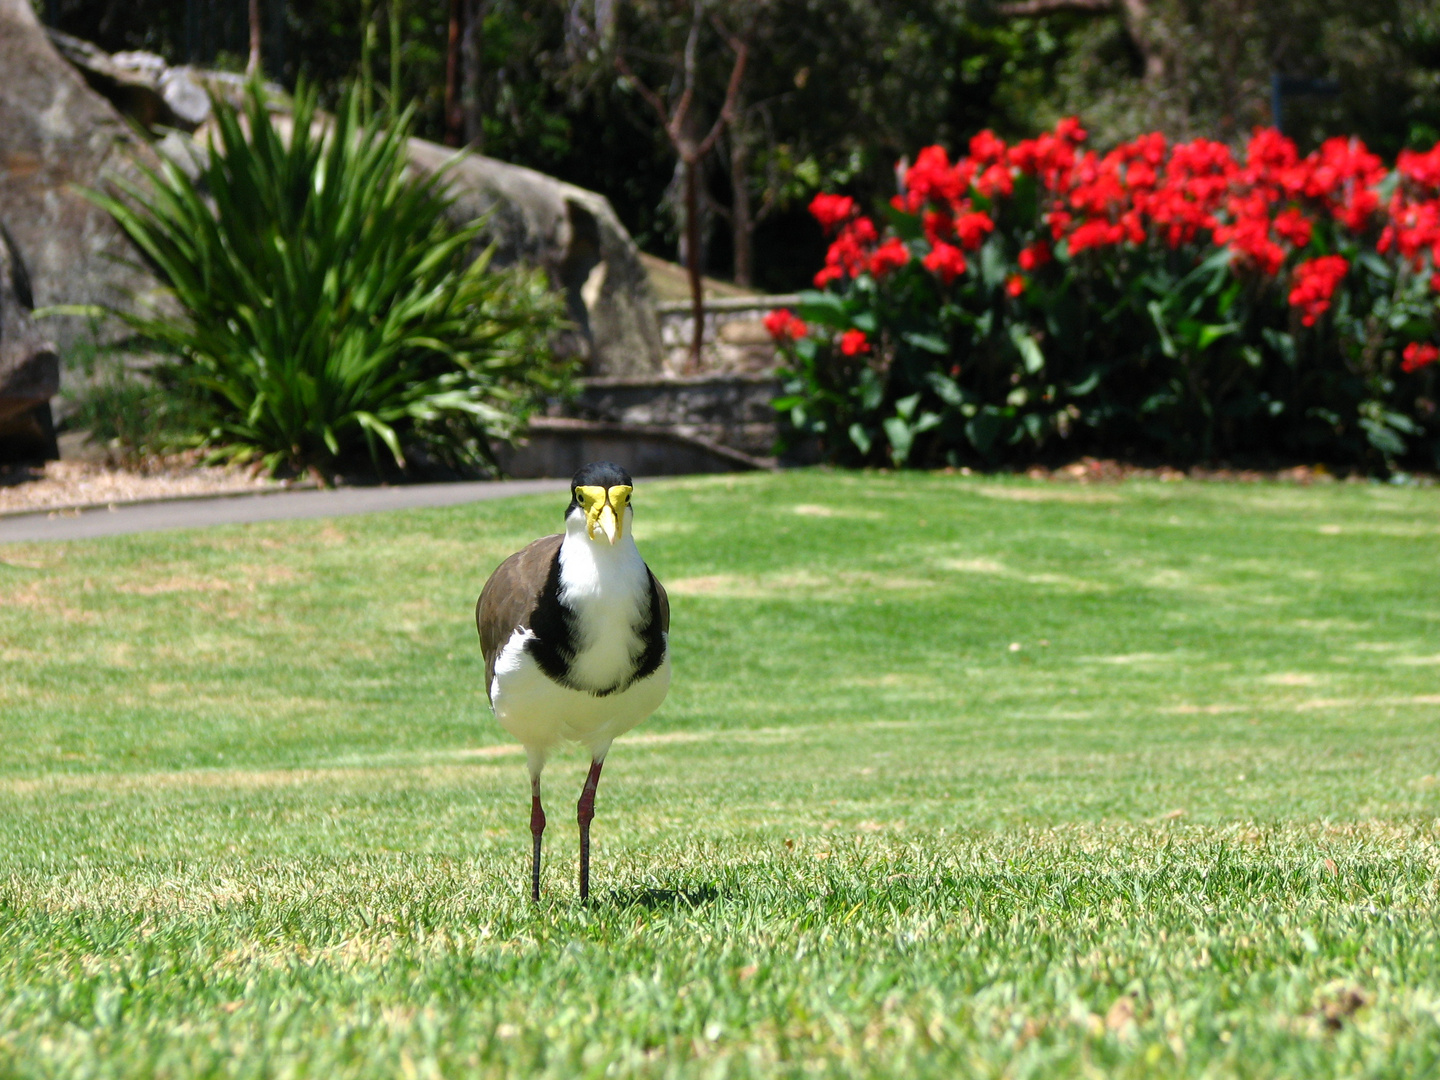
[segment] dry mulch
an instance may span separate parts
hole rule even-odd
[[[1300,465],[1274,470],[1194,466],[1184,470],[1169,465],[1151,466],[1139,465],[1116,460],[1085,457],[1078,461],[1059,467],[1034,466],[1021,470],[1021,474],[1033,479],[1086,483],[1122,481],[1132,479],[1154,479],[1166,482],[1191,480],[1242,483],[1277,481],[1305,485],[1341,482],[1370,483],[1372,478],[1355,473],[1339,477],[1322,465]],[[1414,475],[1408,478],[1413,483],[1428,486],[1436,482],[1434,476]],[[976,471],[966,468],[943,470],[948,473],[971,475]]]
[[[294,484],[259,476],[242,469],[200,465],[192,455],[178,455],[130,465],[111,461],[60,460],[33,467],[0,467],[0,515],[44,511],[55,511],[176,498],[255,493],[287,489]]]

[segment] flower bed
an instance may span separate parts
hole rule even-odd
[[[878,223],[845,195],[816,195],[810,211],[833,237],[824,265],[796,311],[773,312],[766,324],[788,358],[786,394],[776,402],[797,434],[817,436],[829,457],[845,463],[952,464],[1100,454],[1193,461],[1226,458],[1316,460],[1377,471],[1440,464],[1440,421],[1435,408],[1437,297],[1440,280],[1440,145],[1427,153],[1404,152],[1391,170],[1356,139],[1333,138],[1307,157],[1276,130],[1257,129],[1239,161],[1224,144],[1203,140],[1172,144],[1152,133],[1102,154],[1085,148],[1085,132],[1073,118],[1035,139],[1008,145],[987,131],[972,138],[968,155],[953,163],[938,145],[922,150]]]

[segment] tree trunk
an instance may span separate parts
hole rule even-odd
[[[249,35],[249,54],[246,71],[247,75],[253,75],[259,73],[261,66],[261,56],[262,26],[260,0],[249,0],[248,7]]]
[[[459,78],[462,0],[450,0],[447,41],[444,101],[444,141],[447,146],[456,147],[460,145],[463,118],[459,102]]]
[[[401,53],[402,23],[401,0],[389,0],[390,52],[390,74],[389,117],[391,124],[397,119],[401,111],[402,84],[401,79]]]
[[[750,158],[749,144],[737,123],[730,126],[730,159],[732,198],[731,213],[733,260],[733,279],[738,286],[749,288],[753,283],[753,233],[755,228],[748,185]]]
[[[693,148],[686,148],[681,155],[684,174],[686,223],[686,260],[691,289],[693,328],[690,366],[693,373],[698,374],[700,370],[704,331],[703,269],[701,265],[701,238],[699,192],[699,162],[695,157]]]
[[[372,59],[374,44],[374,31],[371,4],[371,0],[361,0],[361,19],[360,94],[364,119],[367,123],[372,115],[373,105],[373,66]]]
[[[482,100],[482,76],[483,19],[486,5],[484,0],[462,0],[464,11],[460,38],[461,81],[460,104],[463,145],[478,151],[483,149]]]

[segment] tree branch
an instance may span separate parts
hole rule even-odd
[[[703,157],[710,152],[725,127],[735,120],[735,106],[738,99],[748,58],[749,42],[726,34],[727,42],[737,56],[731,73],[724,101],[720,113],[710,131],[699,145],[697,152],[699,157]]]
[[[658,94],[635,75],[626,61],[622,50],[617,49],[615,56],[616,67],[639,92],[644,100],[655,110],[668,136],[671,117],[668,108]]]

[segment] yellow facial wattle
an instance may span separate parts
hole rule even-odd
[[[600,530],[612,546],[623,537],[625,509],[633,489],[630,485],[616,485],[607,489],[596,485],[581,485],[574,490],[586,515],[587,534],[591,540],[596,539],[596,529]]]

